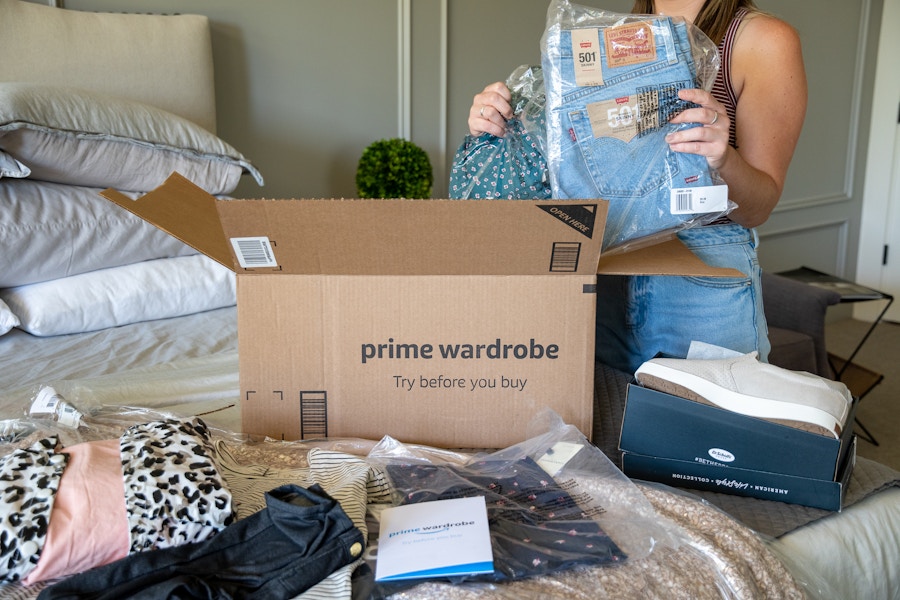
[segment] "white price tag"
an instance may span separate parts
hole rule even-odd
[[[715,185],[713,186],[705,186],[682,188],[673,188],[670,192],[670,214],[714,213],[725,212],[728,206],[728,185]]]
[[[75,428],[79,427],[82,417],[82,413],[67,403],[63,402],[58,415],[58,423],[62,426],[70,428]]]
[[[61,426],[74,429],[80,426],[83,414],[68,403],[52,386],[44,386],[38,391],[29,408],[29,415],[36,418],[52,419]]]
[[[600,48],[600,30],[596,28],[584,28],[582,29],[573,29],[571,33],[572,53],[575,72],[575,81],[578,86],[603,86],[603,78]]]
[[[567,442],[558,442],[552,446],[537,462],[549,475],[556,476],[571,459],[582,449],[583,445]]]
[[[58,406],[62,399],[54,388],[49,386],[45,386],[40,389],[36,395],[30,407],[29,414],[33,416],[38,415],[54,414]]]

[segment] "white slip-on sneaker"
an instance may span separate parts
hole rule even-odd
[[[645,387],[695,401],[702,402],[749,416],[769,420],[819,434],[838,438],[846,422],[853,397],[844,383],[832,381],[806,372],[793,371],[759,362],[756,352],[731,358],[698,360],[658,358],[644,362],[635,373],[636,380]]]

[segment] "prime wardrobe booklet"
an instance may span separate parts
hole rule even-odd
[[[388,581],[483,574],[494,572],[493,559],[485,499],[481,496],[400,505],[385,509],[381,517],[375,576],[376,581]]]

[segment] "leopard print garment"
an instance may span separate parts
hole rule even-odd
[[[119,438],[124,497],[131,540],[130,553],[206,540],[235,519],[231,494],[219,473],[207,426],[199,419],[184,421],[170,419],[131,426]],[[0,581],[17,581],[27,576],[36,566],[45,542],[54,502],[69,455],[62,451],[58,436],[49,436],[38,440],[30,446],[14,450],[0,459]],[[108,489],[96,493],[109,493]]]
[[[208,429],[200,418],[189,421],[171,419],[132,426],[120,437],[120,450],[124,475],[126,507],[131,538],[130,552],[135,552],[177,546],[185,543],[204,541],[235,520],[231,494],[223,480],[214,459],[215,452],[211,444]]]
[[[16,581],[28,575],[36,566],[47,535],[49,520],[60,479],[68,461],[68,455],[58,452],[59,441],[57,437],[49,437],[37,441],[29,447],[18,449],[0,459],[0,489],[3,504],[0,513],[0,581]]]

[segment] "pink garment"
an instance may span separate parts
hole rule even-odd
[[[62,450],[71,456],[62,476],[51,513],[46,540],[36,567],[23,581],[26,585],[74,574],[127,556],[130,543],[124,495],[124,487],[118,439],[77,444]]]

